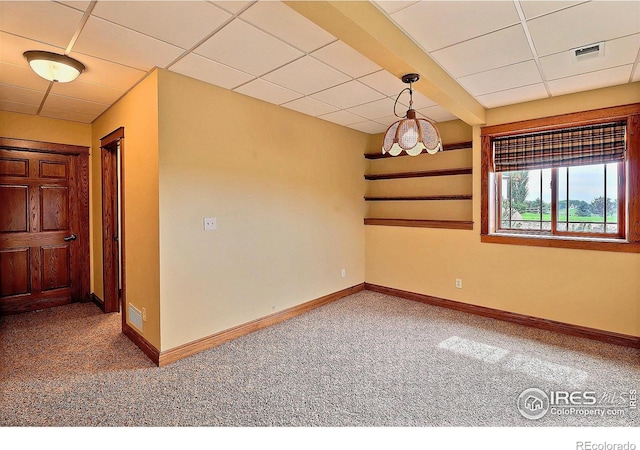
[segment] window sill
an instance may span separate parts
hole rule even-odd
[[[593,238],[528,235],[505,233],[493,233],[495,234],[481,235],[481,242],[486,243],[491,243],[542,247],[575,249],[605,251],[635,253],[640,253],[640,244],[630,243],[622,239],[611,239]]]

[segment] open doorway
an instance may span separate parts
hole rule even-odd
[[[124,128],[120,128],[101,139],[102,213],[103,280],[103,297],[101,306],[105,313],[124,311],[126,292],[125,276],[124,227],[123,182]],[[123,324],[125,318],[123,313]]]

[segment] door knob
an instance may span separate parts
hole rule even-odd
[[[77,239],[77,236],[74,234],[72,234],[72,235],[64,237],[63,240],[66,241],[73,241]]]

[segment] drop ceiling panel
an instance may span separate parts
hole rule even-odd
[[[350,108],[349,107],[348,111],[365,118],[373,120],[386,117],[393,113],[395,101],[389,98],[385,98]],[[401,113],[405,113],[403,109]]]
[[[155,66],[164,67],[177,58],[184,51],[180,48],[104,20],[92,16],[88,20],[73,49],[75,51],[108,60],[142,70],[147,71]]]
[[[343,109],[373,101],[383,98],[383,95],[376,91],[357,81],[353,81],[322,91],[312,95],[313,98]]]
[[[59,110],[64,110],[87,115],[90,116],[96,117],[107,109],[109,105],[64,96],[55,94],[50,94],[45,101],[43,109],[48,108]]]
[[[548,85],[551,91],[552,95],[560,95],[617,85],[627,83],[631,76],[633,65],[629,65],[616,67],[565,78],[549,81]]]
[[[302,97],[302,95],[298,93],[269,82],[261,79],[256,79],[239,87],[234,91],[268,102],[279,105],[293,100]]]
[[[170,67],[170,70],[196,79],[228,89],[232,89],[253,79],[253,76],[192,53],[186,56]]]
[[[343,110],[335,112],[320,116],[321,119],[325,120],[342,125],[347,126],[357,123],[361,123],[365,119],[361,117]]]
[[[534,1],[521,0],[520,4],[526,19],[530,19],[566,8],[584,2],[584,1],[544,1],[532,0]]]
[[[191,48],[232,17],[230,13],[204,1],[98,1],[92,13],[94,15],[123,26],[185,49]],[[153,9],[153,20],[149,20],[149,13]]]
[[[125,91],[129,89],[145,76],[147,72],[142,70],[136,69],[120,64],[76,52],[71,52],[70,56],[80,61],[86,66],[86,70],[79,76],[78,80],[94,84],[97,84]]]
[[[425,116],[435,122],[441,122],[454,120],[458,118],[440,106],[431,106],[433,107],[424,108],[417,110],[418,113]]]
[[[568,8],[527,22],[535,46],[540,57],[601,41],[629,35],[640,32],[640,1],[592,1]]]
[[[465,76],[532,59],[533,56],[521,24],[492,33],[431,53],[434,59],[456,78]]]
[[[30,50],[39,50],[48,51],[56,53],[64,53],[64,48],[48,45],[29,39],[2,32],[0,35],[0,60],[3,62],[28,68],[30,66],[23,55],[24,52]],[[4,22],[0,21],[0,25]]]
[[[337,39],[329,33],[301,15],[297,13],[283,3],[274,1],[260,1],[255,3],[240,15],[241,18],[261,29],[279,38],[304,52],[310,52],[330,43]]]
[[[125,92],[124,90],[116,89],[83,81],[79,79],[71,83],[54,83],[50,93],[54,94],[58,94],[62,96],[108,105],[115,103]]]
[[[513,2],[499,1],[421,1],[392,14],[393,20],[404,30],[411,35],[416,42],[428,51],[433,51],[519,23],[519,18]]]
[[[309,97],[305,97],[286,103],[281,106],[309,115],[314,116],[318,116],[339,110],[335,107]]]
[[[73,8],[83,12],[87,9],[91,2],[90,1],[82,0],[71,0],[69,1],[57,1],[57,3],[61,3],[65,5]]]
[[[24,104],[16,102],[5,100],[0,97],[0,110],[13,112],[25,114],[36,114],[39,106],[35,105]]]
[[[304,54],[278,39],[240,20],[236,19],[194,50],[196,53],[241,71],[257,76],[264,74],[290,62]]]
[[[640,81],[640,64],[636,64],[635,71],[633,75],[632,81],[635,82]]]
[[[248,6],[255,2],[251,1],[241,1],[223,0],[221,1],[211,1],[210,3],[214,4],[220,7],[233,14],[239,13]]]
[[[44,97],[45,91],[0,84],[0,100],[2,100],[31,105],[39,106]]]
[[[629,36],[605,42],[603,51],[604,55],[600,57],[595,57],[579,60],[576,59],[572,50],[562,52],[540,58],[540,62],[546,77],[549,80],[557,79],[605,69],[635,62],[640,46],[640,34],[636,34]]]
[[[531,60],[483,72],[465,77],[459,78],[458,82],[474,96],[510,89],[543,82],[537,67],[535,61]]]
[[[349,125],[349,128],[355,129],[366,133],[373,134],[384,133],[388,127],[373,121],[367,121],[365,122],[357,123]]]
[[[0,84],[10,85],[25,88],[32,89],[44,92],[48,88],[49,82],[38,76],[28,67],[20,66],[4,63],[0,63]]]
[[[52,2],[30,1],[0,1],[0,14],[2,30],[13,34],[64,48],[67,46],[83,16],[82,12],[58,3]]]
[[[390,1],[374,1],[375,4],[381,9],[390,14],[394,13],[407,7],[413,4],[417,3],[417,1],[410,1],[392,0]]]
[[[350,80],[350,77],[327,65],[309,56],[305,56],[264,76],[266,80],[288,88],[306,95],[311,94],[332,87]]]
[[[491,108],[540,99],[548,97],[547,91],[543,83],[500,91],[488,94],[482,95],[476,97],[481,104],[487,108]]]
[[[383,70],[360,78],[357,80],[387,96],[393,97],[395,98],[407,85],[402,82],[400,78],[396,77],[390,73]]]
[[[86,114],[78,112],[67,110],[53,108],[45,106],[40,113],[41,116],[46,117],[57,119],[79,122],[84,123],[89,123],[93,122],[96,118],[96,116],[92,114]]]
[[[365,57],[341,41],[336,41],[312,53],[312,56],[350,76],[356,78],[382,70],[380,66]]]

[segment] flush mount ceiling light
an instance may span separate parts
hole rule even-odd
[[[433,122],[425,118],[416,118],[416,112],[413,108],[412,92],[412,83],[417,82],[420,78],[419,74],[412,73],[401,76],[402,81],[410,86],[404,89],[399,93],[394,106],[394,114],[398,117],[402,117],[395,114],[395,107],[401,94],[408,90],[410,96],[409,109],[404,117],[390,126],[385,133],[382,149],[383,154],[388,153],[393,156],[397,156],[404,151],[411,156],[416,156],[420,154],[425,150],[430,154],[434,154],[442,150],[442,142],[438,131]]]
[[[78,77],[85,69],[84,65],[78,61],[66,55],[62,55],[45,51],[28,51],[23,54],[34,72],[46,80],[63,83],[72,81]]]

